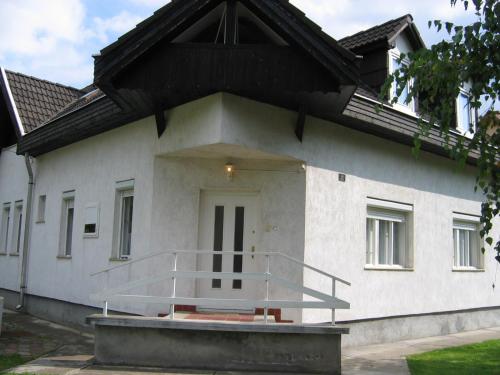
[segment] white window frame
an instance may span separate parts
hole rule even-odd
[[[365,249],[366,257],[366,262],[365,269],[370,270],[413,270],[413,256],[411,236],[412,232],[412,219],[411,214],[414,210],[412,205],[386,200],[371,198],[367,198],[366,233]],[[378,263],[379,257],[379,229],[380,221],[388,222],[390,226],[390,233],[394,232],[394,225],[399,224],[403,224],[403,237],[402,241],[404,249],[400,249],[400,264],[393,264],[394,254],[394,236],[391,235],[392,246],[389,246],[386,257],[389,261],[384,264]],[[374,238],[371,238],[369,231],[370,221],[374,224],[373,234]]]
[[[463,88],[461,88],[459,95],[456,99],[456,121],[457,125],[456,132],[464,136],[471,138],[476,130],[477,125],[476,120],[475,112],[470,104],[470,94]],[[467,129],[462,122],[462,115],[461,117],[462,110],[460,100],[461,94],[467,98],[467,103],[469,115],[471,123],[467,125]],[[470,127],[470,126],[472,126],[472,132]]]
[[[396,89],[396,82],[393,81],[391,88],[391,92],[390,96],[391,104],[394,108],[400,111],[404,112],[413,116],[416,116],[415,100],[413,97],[408,104],[401,104],[398,102],[392,104],[392,99],[394,98]],[[388,54],[390,74],[393,74],[396,69],[394,65],[394,60],[398,60],[401,56],[398,50],[391,50]],[[411,79],[407,82],[408,88],[408,93],[413,85],[413,79]],[[401,64],[405,65],[409,65],[409,60],[403,59]]]
[[[60,240],[60,241],[58,258],[71,258],[73,251],[74,234],[75,228],[75,192],[73,191],[63,193],[61,212]],[[67,245],[68,243],[68,237],[67,239],[69,219],[68,213],[70,209],[72,209],[71,234],[71,239],[69,249]]]
[[[36,223],[40,224],[45,223],[46,208],[46,204],[47,196],[43,194],[38,197],[37,215],[37,219]]]
[[[12,236],[11,245],[11,250],[10,255],[19,255],[21,249],[23,229],[22,225],[23,219],[23,201],[16,201],[14,205],[14,211]]]
[[[478,216],[454,213],[453,218],[452,243],[453,249],[453,271],[484,271],[484,256],[481,251],[482,246],[479,232],[480,230],[480,220]],[[464,244],[466,244],[463,250],[460,247],[460,232],[464,233],[465,239]],[[475,254],[471,254],[470,246],[471,240],[475,247],[472,251],[475,251]],[[461,263],[466,263],[465,265],[461,265]],[[461,262],[464,258],[465,262]],[[471,235],[474,238],[470,239]]]
[[[7,254],[8,250],[10,229],[11,225],[11,203],[4,203],[2,207],[2,217],[0,229],[0,254]]]
[[[128,180],[116,183],[115,206],[114,224],[113,247],[111,260],[122,260],[126,261],[131,259],[133,247],[132,246],[133,242],[134,212],[134,208],[132,205],[131,232],[129,250],[129,254],[124,254],[123,244],[124,216],[124,199],[127,198],[132,197],[132,204],[134,204],[135,199],[134,180]]]
[[[85,206],[85,212],[84,233],[83,238],[99,238],[99,226],[100,210],[99,203],[90,203]],[[86,232],[86,225],[95,225],[95,232]]]

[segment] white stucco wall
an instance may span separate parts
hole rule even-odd
[[[115,262],[110,263],[116,181],[135,179],[135,190],[132,258],[160,250],[196,249],[200,190],[206,189],[259,191],[261,204],[261,250],[279,250],[352,282],[352,287],[339,287],[339,296],[351,302],[351,310],[338,313],[338,319],[347,320],[451,310],[500,305],[499,293],[492,291],[494,264],[491,256],[486,258],[484,273],[452,273],[453,253],[451,231],[453,211],[478,215],[481,196],[473,193],[474,174],[472,168],[456,171],[455,164],[440,157],[424,153],[418,161],[413,158],[409,147],[354,131],[335,124],[307,117],[303,144],[294,135],[297,113],[226,94],[217,94],[167,112],[168,127],[159,141],[153,117],[145,119],[49,153],[37,158],[34,218],[39,194],[47,195],[46,221],[42,224],[33,224],[28,283],[28,293],[89,305],[89,294],[125,281],[160,272],[171,265],[171,260],[148,262],[116,272],[112,277],[100,276],[91,279],[88,275]],[[367,196],[414,205],[414,270],[407,272],[369,271],[364,269],[366,256],[366,200]],[[0,202],[24,199],[25,191],[18,198],[13,192],[27,187],[27,179],[21,158],[10,160],[3,152],[0,158]],[[62,192],[76,190],[73,254],[72,259],[58,259]],[[100,203],[99,238],[83,238],[83,208],[90,203]],[[304,274],[284,264],[278,269],[296,282],[329,291],[330,285],[308,272]],[[17,274],[3,273],[11,259],[0,256],[0,288],[17,288]],[[157,306],[114,306],[132,312],[153,314],[167,311]],[[330,319],[329,312],[307,311],[304,316],[305,321],[321,321]],[[225,179],[222,168],[227,161],[235,163],[236,173],[232,183]],[[164,294],[169,290],[167,284],[153,286],[146,292]],[[180,283],[180,293],[193,294],[193,283]],[[338,182],[338,172],[348,175],[345,183]],[[194,264],[193,258],[180,265],[188,268]],[[278,298],[294,297],[274,290]],[[4,176],[17,181],[6,185]],[[302,162],[307,165],[306,171],[300,171]],[[278,230],[266,231],[271,226]]]
[[[246,130],[244,141],[235,135],[228,142],[240,143],[269,152],[274,149],[305,161],[307,165],[305,250],[304,261],[353,283],[352,287],[339,286],[339,295],[351,302],[351,310],[338,312],[338,319],[347,320],[464,309],[500,305],[500,293],[492,289],[496,264],[491,250],[485,258],[485,272],[452,272],[453,258],[452,225],[454,211],[479,216],[481,195],[474,192],[474,170],[470,166],[461,171],[454,162],[423,152],[418,160],[414,160],[409,147],[365,134],[325,121],[307,117],[303,144],[293,139],[294,114],[285,110],[226,95],[224,99],[227,124],[230,119]],[[367,196],[414,205],[413,224],[414,271],[406,272],[364,270],[366,255],[366,222]],[[307,271],[304,276],[305,286],[321,287],[328,293],[331,287],[328,281]],[[325,321],[331,318],[329,312],[309,311],[304,316],[306,321]],[[338,180],[339,172],[348,175],[344,184]],[[499,238],[498,222],[493,237]]]
[[[11,290],[18,291],[20,286],[21,255],[11,255],[11,249],[14,227],[13,223],[15,206],[15,202],[19,201],[23,201],[23,217],[25,216],[28,181],[28,176],[25,164],[24,157],[16,155],[16,146],[6,148],[2,149],[0,156],[0,211],[3,207],[4,203],[10,203],[10,215],[11,221],[8,235],[9,247],[7,254],[0,254],[0,287]],[[21,236],[21,241],[23,241],[24,235],[24,227],[23,225]],[[0,226],[1,224],[1,213],[0,215]]]

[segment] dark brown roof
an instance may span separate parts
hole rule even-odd
[[[95,89],[75,100],[71,102],[44,122],[42,125],[49,123],[66,115],[72,112],[80,109],[85,106],[94,102],[95,101],[100,99],[106,95],[99,89]]]
[[[71,102],[79,98],[83,93],[77,89],[37,78],[14,72],[6,71],[7,78],[18,113],[25,131],[27,133],[35,129],[40,125],[48,120]]]
[[[348,49],[351,50],[370,44],[384,40],[388,41],[401,31],[402,27],[413,22],[413,17],[409,14],[403,16],[386,22],[382,24],[346,37],[339,40],[339,44]]]

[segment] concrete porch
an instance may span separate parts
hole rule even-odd
[[[123,317],[119,316],[96,316],[88,317],[88,322],[95,327],[95,362],[101,365],[138,366],[221,371],[251,371],[297,373],[341,374],[341,335],[349,332],[348,328],[329,326],[310,325],[246,324],[238,322],[201,322],[182,320],[173,321],[161,318]]]

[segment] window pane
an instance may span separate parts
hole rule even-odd
[[[72,246],[72,238],[73,224],[74,208],[70,207],[69,206],[69,201],[67,202],[68,206],[67,210],[66,227],[66,232],[65,251],[65,255],[69,256],[70,254],[71,256]]]
[[[388,264],[388,250],[390,240],[389,235],[389,226],[390,222],[379,220],[379,241],[378,264]]]
[[[223,240],[224,218],[224,206],[216,206],[215,209],[214,232],[214,245],[213,249],[218,252],[222,252],[223,248]],[[222,272],[222,255],[213,255],[213,263],[212,272]],[[212,279],[212,288],[220,288],[222,287],[220,279]]]
[[[459,230],[459,265],[462,266],[466,266],[465,259],[465,246],[466,241],[465,236],[465,231],[463,230]]]
[[[408,88],[408,84],[407,84],[401,94],[398,98],[398,104],[407,106],[409,105],[405,102],[408,96],[409,91]],[[401,68],[402,66],[398,61],[396,58],[392,58],[393,66],[394,71],[395,71]],[[395,80],[393,87],[393,97],[397,97],[397,85]]]
[[[244,219],[245,207],[236,207],[235,212],[235,224],[234,247],[234,252],[243,252],[244,225]],[[243,269],[243,256],[239,255],[235,255],[233,259],[233,273],[241,273]],[[233,289],[242,289],[242,280],[233,280]]]
[[[6,252],[8,248],[8,237],[10,222],[10,207],[4,207],[2,217],[2,231],[0,239],[1,240],[0,247],[1,245],[0,251],[4,251]]]
[[[19,253],[20,251],[21,238],[22,224],[22,206],[18,208],[20,210],[17,223],[17,230],[16,249],[16,253]]]
[[[122,198],[122,212],[121,231],[120,252],[120,256],[130,256],[131,252],[131,241],[132,229],[133,207],[133,196],[127,196]]]
[[[469,131],[471,122],[470,109],[468,102],[468,98],[467,95],[461,93],[459,96],[458,103],[459,108],[458,109],[459,119],[458,123],[459,129],[460,131],[465,132]]]

